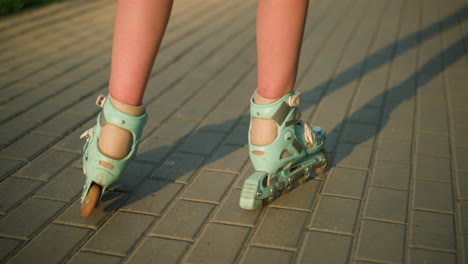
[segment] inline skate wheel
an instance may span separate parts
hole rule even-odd
[[[282,190],[278,192],[282,195],[285,195],[289,193],[292,189],[293,184],[290,184]]]
[[[313,170],[315,174],[320,174],[324,172],[327,166],[328,160],[328,155],[327,150],[326,152],[323,148],[321,151],[325,156],[325,159],[323,165],[320,165],[322,166],[316,168]]]
[[[96,184],[92,184],[84,201],[81,207],[81,216],[86,218],[90,216],[97,204],[99,200],[101,193],[101,188],[100,186]]]

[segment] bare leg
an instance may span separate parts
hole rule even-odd
[[[111,102],[117,109],[128,114],[136,116],[142,115],[145,111],[141,104],[151,69],[163,38],[169,19],[173,2],[172,0],[119,0],[116,13],[113,44],[110,85]],[[129,132],[111,124],[107,124],[103,126],[99,140],[99,147],[103,154],[115,159],[121,159],[129,153],[133,138]]]
[[[258,104],[268,104],[274,102],[291,91],[295,85],[299,56],[306,17],[308,4],[308,0],[259,0],[257,14],[257,42],[258,64],[258,90],[254,95],[254,101]],[[260,119],[254,118],[252,123],[251,134],[252,143],[255,145],[267,145],[273,142],[277,136],[277,125],[273,120],[267,119]]]

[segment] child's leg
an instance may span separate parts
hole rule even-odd
[[[274,102],[288,93],[293,89],[295,83],[302,38],[306,17],[308,4],[308,0],[277,0],[273,1],[269,0],[259,0],[257,14],[257,42],[258,64],[258,91],[254,95],[254,101],[258,104],[268,104]],[[252,123],[251,134],[252,143],[259,146],[270,144],[277,136],[277,126],[274,120],[254,118]]]
[[[140,116],[146,111],[141,105],[143,96],[152,66],[162,40],[169,18],[173,1],[171,0],[140,0],[136,1],[128,0],[119,0],[117,8],[115,22],[110,83],[110,88],[111,102],[118,110],[134,116]],[[124,157],[129,153],[131,144],[133,139],[130,132],[120,128],[111,124],[107,124],[102,129],[99,143],[99,147],[103,154],[115,159],[120,159]],[[121,144],[114,144],[117,142]]]

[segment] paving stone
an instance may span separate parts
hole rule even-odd
[[[158,105],[150,104],[146,109],[146,110],[148,114],[148,124],[154,124],[158,126],[160,126],[166,119],[170,117],[172,113],[178,108],[174,105],[168,104],[162,104]]]
[[[423,211],[414,211],[413,216],[413,235],[411,240],[412,244],[417,245],[445,249],[455,249],[455,232],[454,227],[455,224],[453,215]]]
[[[82,252],[79,252],[71,259],[69,263],[76,264],[91,264],[95,263],[108,264],[115,264],[122,263],[122,258],[120,257],[110,255],[106,255],[90,252],[86,252],[80,251]]]
[[[160,128],[156,131],[155,135],[159,137],[164,138],[175,140],[181,139],[182,138],[186,136],[197,126],[198,122],[198,121],[187,120],[183,119],[171,119],[166,122],[167,123],[162,124]]]
[[[213,111],[205,118],[200,127],[200,130],[213,131],[221,132],[226,133],[230,132],[238,121],[240,117],[239,114],[231,112],[226,112],[218,108],[217,110]]]
[[[408,205],[408,192],[406,191],[391,189],[376,187],[370,187],[369,192],[368,201],[365,214],[366,216],[376,218],[385,219],[402,222],[406,222],[407,209]]]
[[[161,214],[168,205],[175,198],[185,185],[182,184],[165,182],[161,181],[151,180],[145,180],[143,184],[136,190],[132,193],[130,197],[125,203],[122,207],[122,209],[130,211],[151,214]]]
[[[270,206],[277,207],[284,207],[302,209],[311,210],[316,202],[322,182],[317,180],[310,180],[305,184],[299,185],[293,188],[293,189],[289,194],[282,195],[273,202]]]
[[[466,110],[460,110],[454,109],[453,111],[452,109],[453,121],[453,125],[457,127],[460,126],[468,126],[468,111]]]
[[[248,145],[248,141],[249,125],[247,124],[242,124],[242,123],[237,126],[236,126],[232,132],[226,139],[225,143],[228,144],[236,145],[241,146],[246,146]]]
[[[464,198],[468,198],[468,188],[465,187],[468,186],[468,172],[457,171],[458,177],[458,196]]]
[[[0,152],[0,156],[5,157],[25,160],[29,160],[31,159],[42,151],[47,147],[53,143],[57,138],[53,136],[42,135],[36,134],[30,134],[23,137],[22,138],[1,151]]]
[[[449,158],[417,154],[416,165],[416,178],[430,179],[451,182],[452,180],[450,159]]]
[[[421,133],[418,136],[418,138],[417,151],[421,153],[426,153],[446,156],[450,156],[450,145],[448,137],[440,135],[437,135]]]
[[[368,145],[373,145],[376,133],[376,125],[362,124],[355,123],[349,122],[345,126],[342,136],[341,141],[349,143],[361,144]]]
[[[53,148],[58,150],[77,153],[81,155],[83,152],[83,147],[86,141],[84,138],[80,138],[83,133],[87,130],[94,126],[96,121],[93,119],[89,121],[68,135],[66,136],[56,144],[55,144]]]
[[[38,192],[37,192],[36,196],[62,200],[67,201],[72,201],[77,195],[81,193],[83,185],[85,181],[85,177],[83,174],[82,170],[73,168],[68,168],[60,173],[43,188]]]
[[[125,192],[129,192],[133,191],[138,184],[143,181],[143,179],[149,175],[154,166],[153,164],[149,164],[136,161],[130,161],[128,166],[118,180],[109,186],[108,190],[113,190]]]
[[[452,184],[448,183],[437,182],[417,179],[415,183],[415,207],[425,209],[434,209],[436,210],[454,212],[454,204],[453,195]]]
[[[400,140],[396,140],[387,138],[383,138],[377,151],[377,159],[381,160],[394,161],[406,162],[410,162],[411,158],[411,145],[412,145],[411,141]]]
[[[466,137],[466,136],[468,133],[468,127],[456,127],[454,128],[455,140],[455,145],[459,147],[463,147],[468,148],[468,140]]]
[[[457,148],[455,149],[456,157],[456,168],[460,170],[468,171],[468,163],[465,161],[468,160],[468,148]]]
[[[410,177],[410,165],[408,164],[377,160],[375,162],[373,176],[373,183],[374,185],[405,189],[408,189],[409,185]]]
[[[372,147],[345,143],[339,143],[336,155],[334,159],[334,165],[342,166],[346,166],[358,168],[369,168],[370,161],[371,157]]]
[[[349,236],[320,232],[311,231],[313,232],[308,232],[303,251],[299,259],[299,263],[312,263],[318,260],[324,263],[347,263],[349,260],[351,252],[353,238]]]
[[[363,220],[363,222],[357,250],[357,256],[364,258],[390,262],[403,262],[405,245],[405,226],[397,224],[380,222],[369,220]]]
[[[249,158],[248,150],[244,148],[236,146],[231,146],[223,145],[218,150],[207,162],[205,166],[206,169],[220,170],[233,173],[237,173],[240,172],[243,166]]]
[[[165,161],[162,166],[154,171],[151,177],[186,183],[190,181],[191,178],[199,168],[201,168],[202,163],[205,157],[198,155],[176,152]]]
[[[163,263],[180,263],[181,259],[191,244],[191,243],[184,241],[172,240],[163,238],[153,237],[148,237],[143,244],[132,258],[131,257],[128,263],[156,263],[154,262]]]
[[[216,224],[213,223],[208,225],[208,226],[199,239],[193,250],[191,252],[187,260],[190,263],[235,263],[238,256],[238,254],[242,247],[250,232],[250,229],[245,227]]]
[[[76,154],[67,152],[55,151],[48,151],[34,159],[34,160],[14,174],[18,177],[23,177],[42,180],[49,180],[65,167],[69,165],[72,161],[78,157]]]
[[[383,119],[387,122],[383,122],[381,132],[382,136],[385,137],[397,138],[401,139],[410,140],[412,139],[413,129],[413,123],[411,122],[398,120],[394,119],[388,120]]]
[[[63,263],[68,255],[80,245],[84,239],[90,235],[91,230],[82,228],[54,224],[49,226],[16,254],[11,260],[12,263],[29,263],[33,258],[36,263]]]
[[[221,207],[216,214],[213,219],[215,221],[225,222],[235,224],[250,225],[254,226],[257,221],[261,211],[259,210],[244,210],[239,206],[239,202],[241,190],[239,189],[233,189],[230,193],[226,199],[222,204]]]
[[[78,125],[84,122],[90,118],[87,116],[75,114],[66,113],[62,113],[48,121],[36,129],[35,132],[55,136],[63,136],[74,128]]]
[[[297,248],[303,234],[306,223],[309,213],[284,209],[274,208],[268,208],[266,213],[258,229],[253,238],[252,243],[271,246],[279,246],[293,248]],[[289,227],[287,228],[278,228],[280,227]]]
[[[34,127],[38,125],[37,123],[30,121],[16,118],[14,119],[9,121],[3,124],[2,123],[2,128],[0,131],[0,143],[4,143],[7,144],[12,142],[23,134],[27,133],[29,131]]]
[[[190,201],[179,200],[175,204],[164,216],[152,231],[152,234],[160,234],[173,237],[177,237],[193,239],[197,236],[200,230],[213,210],[215,206],[211,204],[202,203]]]
[[[6,179],[0,183],[0,195],[2,198],[0,201],[0,212],[5,213],[12,209],[16,205],[28,196],[29,196],[44,183],[40,181],[38,181],[11,177]]]
[[[182,197],[186,198],[206,201],[219,202],[232,184],[236,177],[236,175],[222,172],[202,171],[189,186],[187,190],[183,193]]]
[[[4,159],[0,159],[0,181],[4,179],[17,169],[24,165],[25,162],[17,160]]]
[[[53,221],[56,223],[70,225],[81,226],[83,227],[97,230],[104,222],[106,220],[119,209],[121,205],[126,199],[128,195],[124,193],[106,191],[103,196],[98,207],[94,209],[92,214],[86,218],[80,216],[81,202],[79,198]]]
[[[391,119],[408,121],[412,122],[414,119],[414,100],[408,100],[402,103],[398,102],[389,102],[385,105],[384,110],[384,118],[386,119],[393,120]]]
[[[251,263],[252,264],[256,264],[260,261],[264,263],[276,264],[287,263],[292,263],[295,254],[294,252],[275,249],[266,248],[250,246],[245,255],[242,259],[242,263],[247,264]]]
[[[310,227],[313,228],[324,229],[322,230],[333,232],[339,232],[354,233],[360,209],[361,202],[358,200],[329,196],[322,196],[316,213],[311,223]],[[341,210],[337,210],[338,207]]]
[[[2,246],[0,249],[0,258],[1,260],[6,262],[7,258],[8,255],[13,253],[12,252],[16,249],[19,248],[24,242],[25,241],[11,239],[5,238],[1,238],[0,236],[0,243]]]
[[[446,113],[439,113],[430,111],[426,111],[424,108],[419,114],[419,128],[421,131],[425,131],[429,132],[438,133],[448,134],[448,128],[447,117]],[[431,104],[429,105],[433,105],[435,104]],[[426,107],[428,106],[423,106]]]
[[[327,182],[325,186],[324,192],[330,194],[344,195],[359,198],[363,197],[363,194],[367,179],[367,172],[365,171],[345,168],[337,168],[332,169],[328,176]]]
[[[348,118],[351,122],[351,124],[355,122],[360,123],[373,124],[377,125],[379,123],[380,113],[380,108],[372,105],[367,105],[366,103],[366,105],[359,107],[354,106],[353,114]],[[361,132],[363,132],[372,138],[375,136],[375,131],[376,127],[370,126],[369,127],[369,131],[365,130]]]
[[[411,250],[411,262],[414,263],[422,263],[433,264],[440,263],[453,264],[457,263],[457,258],[455,254],[449,253],[447,252],[433,251],[421,249],[414,248],[412,249]]]
[[[255,170],[250,160],[250,158],[247,162],[247,163],[237,180],[235,186],[237,188],[242,188],[246,179],[250,176],[255,172]]]
[[[162,139],[153,137],[150,137],[143,141],[139,146],[138,151],[135,158],[136,161],[145,161],[149,162],[156,163],[160,162],[174,147],[176,143],[176,141],[166,139]]]
[[[66,206],[66,203],[58,201],[45,200],[41,199],[29,199],[4,218],[0,223],[0,233],[2,234],[29,239],[57,214],[62,208]]]
[[[135,245],[136,242],[140,240],[148,228],[154,221],[156,217],[145,215],[122,212],[117,212],[103,227],[99,229],[95,235],[84,245],[83,249],[88,249],[111,252],[122,254],[128,254]]]
[[[224,136],[224,134],[213,132],[197,131],[191,135],[184,143],[180,149],[180,151],[188,152],[196,154],[200,154],[205,155],[209,154],[218,144]]]

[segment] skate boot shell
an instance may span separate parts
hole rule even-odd
[[[319,174],[325,170],[328,158],[324,146],[326,138],[325,130],[317,126],[310,126],[304,121],[300,119],[300,112],[297,107],[300,103],[299,93],[293,91],[273,103],[264,105],[255,103],[252,96],[250,109],[251,115],[250,128],[252,128],[252,122],[254,118],[271,119],[277,124],[277,137],[271,144],[260,146],[252,144],[251,135],[249,130],[249,155],[256,172],[246,179],[241,192],[240,207],[244,209],[251,210],[267,204],[273,200],[277,192],[286,193],[291,189],[294,181],[302,184],[306,182],[312,172]]]
[[[86,138],[86,142],[83,151],[83,171],[86,177],[86,180],[81,197],[81,215],[87,218],[99,203],[107,187],[117,180],[123,172],[132,158],[135,156],[144,126],[147,120],[147,113],[140,116],[132,116],[117,110],[105,96],[100,95],[95,103],[103,109],[98,116],[96,125],[81,135],[81,138]],[[123,159],[113,159],[103,154],[100,150],[98,144],[102,127],[106,124],[112,124],[131,133],[133,140],[129,153]]]

